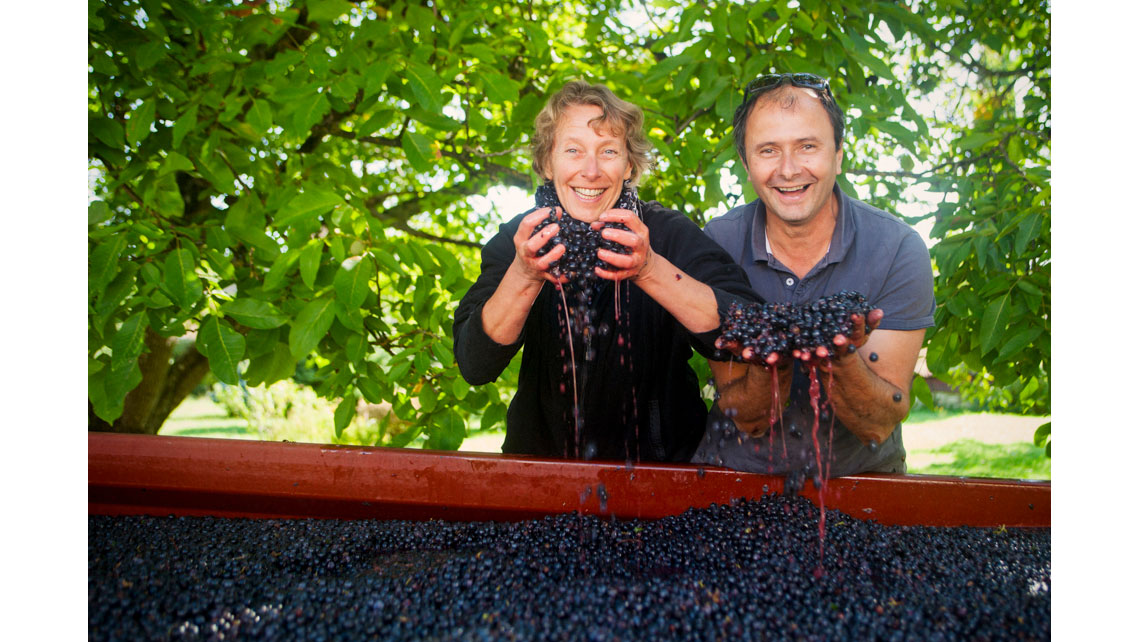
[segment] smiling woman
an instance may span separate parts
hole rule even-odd
[[[637,200],[636,183],[651,164],[640,108],[616,97],[607,87],[574,80],[552,96],[536,120],[532,167],[546,181],[537,194],[544,204],[507,221],[483,249],[481,274],[457,308],[454,327],[456,360],[465,379],[476,385],[496,380],[519,349],[524,348],[517,392],[508,411],[503,452],[586,459],[687,461],[699,441],[707,412],[696,375],[688,364],[693,348],[710,357],[722,314],[733,300],[755,300],[742,269],[688,218],[655,202]],[[592,235],[623,247],[624,251],[595,250],[602,266],[570,276],[550,269],[574,241],[564,217],[590,224]]]

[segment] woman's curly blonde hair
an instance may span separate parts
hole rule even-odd
[[[598,129],[603,127],[624,138],[632,169],[630,183],[636,186],[641,175],[653,167],[652,147],[643,130],[644,118],[642,110],[637,106],[619,98],[607,87],[601,84],[590,84],[580,79],[569,82],[550,98],[535,120],[535,133],[531,140],[532,168],[541,178],[546,176],[558,123],[568,107],[576,105],[592,105],[602,108],[602,115],[590,121],[591,126]]]

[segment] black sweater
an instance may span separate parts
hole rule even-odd
[[[517,393],[509,406],[504,453],[570,458],[688,462],[703,434],[707,412],[696,375],[688,364],[694,346],[705,358],[711,356],[718,331],[692,335],[655,301],[630,282],[621,282],[616,297],[613,282],[596,278],[587,293],[570,284],[563,286],[571,311],[589,309],[590,321],[573,325],[589,329],[574,332],[572,368],[562,293],[552,284],[546,282],[532,307],[518,342],[505,346],[491,340],[482,327],[482,306],[492,296],[515,255],[513,237],[525,213],[504,224],[483,249],[481,274],[458,305],[453,331],[456,360],[466,381],[476,386],[496,380],[524,343]],[[712,287],[722,315],[732,300],[757,301],[744,272],[723,249],[683,215],[650,201],[642,209],[652,248],[690,276]],[[577,381],[581,420],[576,431],[574,417],[574,374]]]

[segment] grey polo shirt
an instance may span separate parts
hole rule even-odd
[[[745,270],[754,290],[766,301],[804,304],[845,289],[863,293],[871,304],[885,311],[878,329],[913,330],[934,326],[933,277],[929,252],[918,233],[897,217],[847,196],[835,186],[839,204],[837,223],[828,252],[801,280],[769,253],[765,236],[765,207],[759,199],[731,210],[707,223],[705,233],[719,243]],[[814,413],[810,405],[808,373],[797,364],[794,368],[790,402],[777,426],[759,439],[742,434],[715,404],[708,418],[705,435],[692,461],[760,473],[804,475],[808,479],[816,474],[816,453],[812,436]],[[882,445],[867,448],[831,414],[822,414],[817,428],[825,468],[830,457],[830,477],[865,472],[905,472],[905,451],[899,425]]]

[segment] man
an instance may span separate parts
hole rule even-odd
[[[793,359],[753,354],[728,345],[744,362],[710,362],[719,395],[693,461],[755,472],[789,475],[793,485],[807,477],[840,476],[865,472],[906,472],[900,422],[909,410],[909,389],[925,329],[933,325],[933,278],[928,250],[917,233],[896,217],[850,197],[837,188],[836,177],[841,170],[844,118],[824,78],[801,73],[764,76],[750,84],[733,120],[737,150],[759,198],[710,221],[704,230],[743,266],[755,291],[766,301],[802,305],[843,290],[861,292],[876,309],[865,319],[856,314],[851,336],[836,336],[832,345],[819,348],[818,355],[831,348],[835,358],[804,353]],[[817,431],[810,395],[812,369],[818,377],[821,412]],[[773,421],[774,396],[779,404]]]

